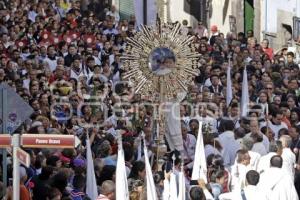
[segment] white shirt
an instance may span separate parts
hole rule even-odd
[[[290,148],[283,148],[281,158],[282,156],[283,162],[283,163],[282,169],[287,171],[286,172],[290,175],[293,180],[294,178],[294,172],[295,174],[294,166],[296,162],[296,157],[294,153],[292,152]]]
[[[252,170],[257,170],[258,163],[261,156],[259,156],[261,155],[253,151],[248,151],[248,152],[250,156],[250,163],[248,167]]]
[[[35,19],[38,14],[34,11],[30,11],[28,14],[28,19],[32,21],[33,22],[35,22]]]
[[[197,117],[198,120],[203,122],[203,125],[210,126],[212,130],[213,133],[219,132],[217,130],[217,121],[216,119],[209,116],[204,117],[200,116]]]
[[[205,81],[204,86],[208,87],[212,85],[210,78],[207,78]],[[219,79],[219,85],[222,85],[221,81]]]
[[[44,59],[44,62],[48,63],[49,67],[51,71],[51,72],[55,71],[55,70],[57,66],[57,60],[56,56],[54,60],[53,60],[48,57]]]
[[[231,178],[232,176],[231,185],[232,191],[241,191],[246,185],[246,173],[247,173],[249,169],[250,168],[242,164],[236,163],[238,164],[233,165],[231,169]]]
[[[220,151],[211,145],[210,144],[206,144],[208,145],[205,145],[204,149],[206,158],[210,155],[213,154],[222,155]]]
[[[87,76],[86,75],[83,69],[82,70],[82,66],[79,72],[74,71],[71,67],[71,71],[70,78],[73,78],[77,80],[78,82],[79,80],[79,78],[83,76]]]
[[[229,167],[234,164],[236,155],[236,152],[241,148],[239,143],[235,140],[234,135],[235,134],[231,131],[226,131],[218,136],[218,139],[223,149],[222,152],[222,156],[224,160],[224,166]]]
[[[244,193],[247,200],[267,200],[267,196],[266,196],[265,192],[261,191],[257,186],[251,185],[247,185],[244,189]],[[243,200],[241,193],[241,191],[236,191],[234,192],[224,193],[219,196],[219,200]]]
[[[195,156],[196,141],[197,143],[195,136],[191,134],[187,134],[186,139],[187,140],[183,140],[183,145],[184,149],[183,154],[184,152],[184,159],[189,159],[193,160]]]
[[[105,35],[110,34],[117,35],[119,33],[117,29],[113,28],[111,29],[107,29],[103,31],[104,36]]]
[[[266,155],[262,156],[259,160],[258,166],[257,168],[257,172],[260,173],[264,172],[265,171],[270,168],[270,161],[273,156],[277,155],[278,154],[274,152],[270,152]]]
[[[254,143],[254,144],[252,148],[252,151],[257,153],[261,155],[259,156],[263,156],[267,154],[267,151],[263,143],[261,142],[258,142]]]
[[[283,122],[282,121],[280,125],[274,125],[271,121],[270,123],[269,121],[268,126],[274,133],[275,134],[274,139],[277,140],[279,139],[278,134],[279,134],[279,130],[283,128],[288,129],[288,126]]]
[[[266,136],[262,133],[259,133],[262,135],[263,139],[263,141],[262,142],[265,147],[266,151],[269,152],[269,145],[270,143],[268,137]],[[251,132],[247,134],[246,133],[245,138],[251,138]]]

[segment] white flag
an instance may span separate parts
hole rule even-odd
[[[147,24],[145,25],[155,25],[156,21],[157,10],[156,7],[156,0],[147,0]],[[136,21],[138,26],[139,26],[142,24],[144,24],[144,9],[143,0],[134,0],[134,5]]]
[[[241,105],[241,115],[242,117],[247,116],[247,109],[249,104],[249,100],[248,85],[247,70],[245,65],[245,68],[243,74],[242,90]]]
[[[207,174],[206,176],[207,168],[206,159],[205,155],[203,139],[202,128],[202,123],[200,120],[199,124],[199,128],[196,145],[195,155],[193,168],[192,175],[191,179],[194,180],[203,179],[207,184]]]
[[[183,200],[187,199],[184,197],[186,197],[186,193],[185,188],[186,190],[185,186],[186,188],[185,182],[185,178],[183,168],[180,173],[179,171],[179,189],[178,200]]]
[[[178,196],[176,195],[178,195],[177,190],[177,186],[176,175],[172,172],[170,175],[170,200],[177,200]]]
[[[167,124],[167,129],[165,135],[166,138],[169,145],[169,147],[171,150],[172,152],[175,148],[178,151],[182,151],[184,150],[183,145],[182,135],[181,131],[180,114],[180,105],[179,103],[175,103],[169,102],[165,104],[165,116]]]
[[[149,160],[148,152],[145,139],[144,138],[144,134],[143,132],[144,146],[144,150],[145,164],[146,172],[147,190],[147,200],[157,200],[157,196],[156,189],[153,178],[152,170],[150,165]]]
[[[138,146],[137,159],[137,161],[141,160],[142,156],[142,139],[140,136],[138,139],[139,144],[138,142]]]
[[[233,97],[232,91],[232,87],[231,72],[231,68],[230,63],[229,61],[229,65],[227,69],[227,79],[226,94],[226,104],[228,107]]]
[[[122,139],[120,135],[119,134],[118,143],[118,155],[117,159],[116,176],[116,199],[118,200],[120,199],[129,200],[129,194],[128,187],[126,170],[124,157],[124,153],[122,145]]]
[[[163,200],[169,200],[170,198],[170,181],[165,177],[163,184],[164,184],[163,196]]]
[[[87,161],[87,166],[86,171],[87,169],[86,175],[87,173],[86,184],[86,194],[92,199],[97,199],[98,195],[96,179],[94,169],[94,165],[92,155],[90,142],[88,137],[87,136],[86,143],[87,153],[86,157]]]

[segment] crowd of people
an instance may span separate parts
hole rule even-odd
[[[195,35],[193,44],[200,55],[198,64],[200,73],[195,79],[180,107],[183,147],[182,151],[168,149],[161,167],[156,164],[154,133],[155,122],[150,98],[133,93],[133,86],[122,80],[123,67],[121,57],[126,48],[126,37],[133,37],[138,28],[134,15],[127,19],[121,19],[117,10],[106,1],[91,1],[87,4],[83,4],[78,0],[69,1],[65,0],[46,1],[17,0],[0,2],[0,82],[10,85],[33,109],[35,113],[15,132],[39,134],[66,134],[78,136],[83,143],[76,149],[24,149],[30,154],[31,164],[29,168],[24,166],[20,167],[20,200],[82,200],[91,198],[85,193],[86,181],[86,139],[89,138],[92,148],[99,199],[115,200],[117,153],[117,130],[122,130],[123,146],[131,200],[146,199],[145,161],[139,149],[142,131],[145,135],[145,142],[151,155],[154,181],[159,199],[170,199],[164,192],[164,182],[170,178],[170,172],[177,174],[181,171],[183,165],[186,183],[186,199],[196,200],[213,199],[246,199],[297,200],[300,193],[299,135],[300,131],[299,82],[300,73],[295,54],[286,47],[276,53],[270,48],[268,40],[257,41],[252,32],[223,34],[215,25],[208,30],[201,21],[196,27],[189,27],[184,19],[181,34]],[[200,121],[204,122],[202,130],[207,167],[207,183],[202,179],[196,181],[191,178]],[[247,116],[241,117],[240,112],[243,72],[247,65],[249,101]],[[230,103],[226,104],[227,66],[231,66],[232,98]],[[4,158],[1,154],[1,159],[8,159],[8,172],[7,183],[12,177],[12,157]],[[11,199],[11,186],[6,191],[0,190],[0,199]],[[191,107],[197,108],[197,112],[191,112]],[[0,182],[1,189],[4,183]]]

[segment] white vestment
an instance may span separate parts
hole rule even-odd
[[[248,167],[248,168],[253,170],[257,170],[257,167],[259,162],[260,156],[261,158],[260,154],[253,151],[248,151],[248,152],[250,156],[250,163]]]
[[[256,186],[252,185],[247,185],[244,189],[244,193],[247,200],[267,200],[266,194],[262,191]],[[224,193],[219,196],[219,200],[243,200],[241,191],[236,191],[234,192]]]
[[[287,171],[286,172],[290,175],[293,180],[294,178],[294,172],[295,174],[294,166],[296,162],[296,157],[294,153],[292,152],[290,148],[283,148],[281,158],[282,156],[283,162],[283,163],[282,169]]]
[[[286,175],[286,171],[280,168],[271,167],[261,174],[260,179],[258,186],[261,190],[266,192],[269,200],[297,200],[299,199],[295,188],[293,179],[291,179],[291,177]]]
[[[274,152],[270,152],[266,155],[261,157],[258,164],[257,171],[258,173],[262,173],[263,172],[270,168],[270,161],[273,156],[277,155],[278,154]]]
[[[238,164],[234,164],[231,169],[231,178],[232,176],[231,185],[232,191],[239,191],[245,187],[246,185],[246,173],[248,172],[249,168],[246,166],[242,164],[236,163]]]
[[[258,142],[254,143],[254,144],[252,148],[252,151],[260,154],[260,156],[263,156],[267,154],[268,152],[266,149],[266,148],[262,142]]]

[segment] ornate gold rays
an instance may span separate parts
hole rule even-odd
[[[193,79],[199,72],[197,66],[199,55],[192,44],[193,38],[192,36],[185,36],[180,33],[181,28],[180,24],[172,25],[166,24],[158,28],[153,27],[141,26],[141,31],[137,33],[133,38],[128,38],[128,44],[125,53],[122,57],[123,63],[123,68],[125,72],[123,75],[123,80],[127,80],[133,83],[135,89],[135,93],[138,93],[142,95],[156,97],[157,93],[164,97],[164,101],[168,101],[177,99],[177,95],[187,91],[189,85],[193,83]],[[171,72],[163,76],[155,74],[149,65],[151,65],[149,58],[153,51],[158,48],[168,48],[175,56],[175,64]]]

